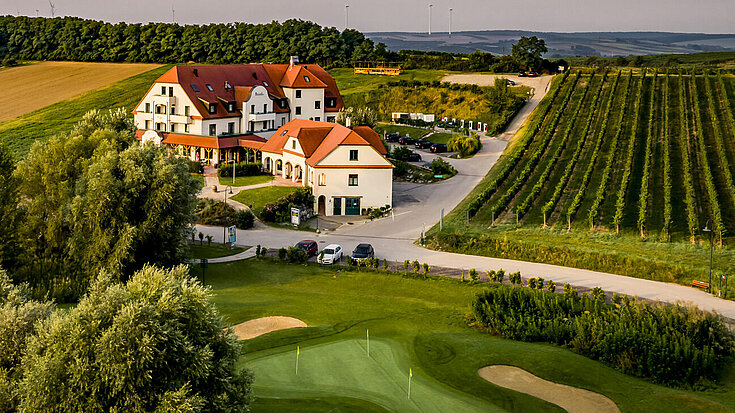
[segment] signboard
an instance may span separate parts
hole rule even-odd
[[[228,227],[228,238],[230,243],[234,244],[236,241],[236,226],[233,225],[233,226]]]
[[[291,208],[291,223],[295,226],[299,226],[300,224],[300,212],[299,208]]]

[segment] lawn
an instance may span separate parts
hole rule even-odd
[[[382,136],[384,132],[387,133],[398,133],[402,136],[409,136],[413,138],[418,139],[423,136],[431,132],[431,131],[427,129],[410,126],[393,124],[382,123],[377,125],[374,129],[376,132]]]
[[[252,205],[252,210],[258,217],[266,204],[271,203],[296,191],[298,187],[267,186],[267,187],[245,190],[230,198],[245,205]]]
[[[601,393],[614,400],[623,412],[630,411],[730,411],[735,404],[735,372],[731,367],[717,388],[700,392],[668,388],[629,376],[557,346],[509,341],[468,328],[465,319],[472,297],[484,286],[463,284],[449,279],[424,280],[379,273],[354,272],[310,265],[291,265],[262,261],[249,260],[208,266],[207,281],[213,290],[215,303],[229,324],[265,316],[278,315],[297,317],[311,327],[277,332],[245,341],[240,365],[252,368],[256,374],[254,393],[257,399],[252,411],[320,411],[319,406],[336,411],[383,411],[380,407],[392,411],[472,411],[477,405],[488,412],[498,409],[518,412],[562,410],[536,398],[489,384],[477,375],[477,370],[485,365],[500,364],[517,366],[545,379]],[[413,370],[416,392],[422,396],[409,405],[401,396],[406,389],[408,367]],[[294,375],[296,345],[300,346],[299,375]],[[371,359],[364,352],[368,328],[371,340]]]
[[[12,120],[0,122],[0,140],[5,142],[17,158],[23,158],[34,141],[38,139],[46,139],[51,135],[68,132],[91,109],[105,110],[123,107],[131,112],[154,81],[172,66],[164,66],[124,79],[106,87],[88,92],[76,98],[58,102],[26,114]]]
[[[258,175],[254,176],[237,176],[236,175],[234,185],[231,177],[219,177],[219,184],[223,186],[227,185],[240,187],[241,186],[246,186],[260,184],[269,182],[274,179],[274,175]]]
[[[190,257],[194,259],[209,258],[217,258],[236,254],[245,251],[247,248],[236,247],[231,249],[229,245],[217,244],[206,244],[206,239],[204,244],[193,243],[195,244],[189,244]]]
[[[396,81],[405,80],[427,81],[440,80],[446,75],[454,72],[439,70],[421,69],[411,70],[407,70],[397,76],[355,74],[353,68],[337,68],[329,71],[336,81],[342,96],[349,95],[355,93],[363,93],[372,90],[377,89],[378,85],[385,84]]]
[[[442,132],[438,133],[434,133],[424,138],[434,143],[447,144],[448,140],[455,134],[451,133],[445,133]]]

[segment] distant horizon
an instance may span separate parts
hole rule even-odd
[[[255,24],[287,20],[293,18],[312,21],[323,26],[343,30],[349,14],[349,27],[367,33],[401,32],[420,33],[429,31],[429,6],[431,2],[431,30],[447,33],[451,9],[452,32],[467,32],[491,30],[514,30],[563,33],[622,32],[650,32],[716,34],[730,34],[735,26],[732,0],[701,0],[695,5],[688,1],[678,0],[618,0],[614,2],[590,2],[586,0],[526,0],[521,4],[490,4],[484,0],[373,0],[369,2],[352,0],[303,0],[296,2],[289,0],[270,0],[266,2],[243,2],[239,0],[219,0],[203,8],[201,1],[187,0],[152,1],[146,0],[129,0],[123,3],[110,0],[52,0],[55,16],[70,16],[112,22],[144,23],[153,22],[177,22],[182,25],[193,24],[244,22]],[[52,10],[48,0],[4,0],[0,6],[0,14],[50,17]]]

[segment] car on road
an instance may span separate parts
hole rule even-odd
[[[416,140],[413,138],[406,136],[399,138],[398,143],[402,145],[411,145],[415,144]]]
[[[507,84],[511,86],[515,86],[516,84],[517,83],[511,80],[507,80]]]
[[[318,244],[313,240],[303,240],[297,243],[296,243],[294,247],[301,250],[305,252],[305,254],[309,257],[317,255],[318,251]]]
[[[330,244],[325,247],[319,255],[317,259],[318,263],[323,264],[332,264],[341,261],[343,253],[342,247],[337,244]]]
[[[458,126],[457,122],[453,121],[448,121],[444,122],[444,124],[447,128],[457,127]]]
[[[389,142],[397,142],[400,138],[400,134],[396,132],[392,132],[394,133],[390,133],[386,134],[386,141]]]
[[[444,144],[435,143],[431,145],[430,150],[433,153],[440,153],[447,152],[447,146],[448,145]]]
[[[374,258],[374,250],[371,244],[361,243],[354,249],[351,256],[353,260],[357,261],[361,261],[368,258]]]
[[[519,77],[526,77],[527,75],[528,74],[524,71],[519,71],[517,75]]]
[[[417,142],[416,140],[415,147],[417,149],[425,149],[430,148],[433,143],[429,141],[425,140],[418,140]]]
[[[528,77],[537,77],[538,75],[537,73],[532,71],[533,72],[530,72],[528,73]]]
[[[408,157],[408,161],[411,162],[419,162],[422,160],[421,156],[417,153],[412,151]]]

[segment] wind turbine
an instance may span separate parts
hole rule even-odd
[[[451,38],[452,32],[452,15],[453,9],[451,8],[449,8],[449,33],[448,33],[450,38]]]
[[[55,16],[55,5],[49,0],[49,3],[51,11],[51,17],[54,18]]]
[[[345,30],[349,28],[349,5],[345,5]]]
[[[429,10],[429,26],[428,35],[431,36],[431,26],[432,10],[433,4],[429,4],[428,6]]]
[[[175,16],[175,12],[174,5],[173,2],[171,6],[172,16],[172,20],[174,24],[176,23]]]

